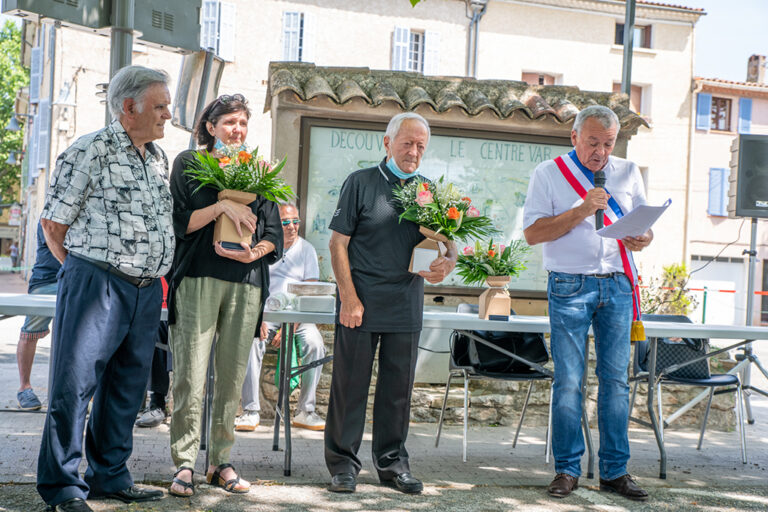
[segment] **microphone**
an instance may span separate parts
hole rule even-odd
[[[604,189],[606,181],[605,171],[599,170],[594,172],[594,184],[595,188],[600,188]],[[595,213],[595,224],[596,230],[602,229],[604,226],[604,209],[598,209]]]

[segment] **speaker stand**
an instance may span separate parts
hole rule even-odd
[[[752,391],[762,395],[768,397],[768,392],[755,387],[751,385],[751,366],[754,365],[768,380],[768,372],[753,352],[752,341],[743,346],[743,353],[736,356],[736,360],[740,361],[736,368],[743,365],[742,374],[742,386],[747,392],[743,394],[747,415],[748,424],[754,424],[755,420],[752,411],[750,397]],[[744,250],[742,254],[749,254],[748,283],[746,303],[746,326],[752,325],[755,269],[756,260],[757,218],[751,217],[751,229],[750,250]]]

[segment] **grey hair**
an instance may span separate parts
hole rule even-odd
[[[109,83],[107,94],[107,102],[113,119],[118,119],[121,114],[125,114],[123,107],[124,100],[130,98],[136,102],[138,113],[143,110],[143,99],[149,87],[155,84],[160,83],[167,86],[170,80],[168,73],[162,70],[151,69],[141,66],[126,66],[118,71]]]
[[[417,121],[423,124],[427,131],[429,141],[431,133],[429,124],[425,118],[414,112],[406,112],[395,115],[389,122],[385,134],[391,141],[395,138],[405,120],[412,119]]]
[[[604,128],[609,129],[614,126],[619,127],[619,121],[618,117],[610,108],[600,105],[591,105],[581,110],[577,115],[574,122],[573,129],[576,133],[580,134],[583,123],[590,118],[595,118],[602,124]]]
[[[290,207],[292,207],[299,211],[299,209],[298,205],[294,202],[289,201],[285,201],[283,202],[279,202],[278,204],[279,208]]]

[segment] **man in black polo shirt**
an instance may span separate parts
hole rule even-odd
[[[422,316],[424,279],[434,284],[443,280],[455,267],[457,255],[455,246],[450,242],[446,257],[439,257],[431,264],[429,272],[410,273],[408,269],[413,248],[424,239],[416,224],[408,221],[398,222],[400,210],[393,202],[392,191],[417,175],[420,162],[429,140],[429,125],[423,117],[414,113],[405,113],[392,117],[383,140],[387,156],[378,166],[353,172],[344,183],[330,227],[333,232],[329,244],[333,268],[338,287],[333,373],[325,436],[325,456],[327,466],[333,477],[329,490],[336,492],[354,492],[361,463],[357,455],[363,436],[367,401],[374,355],[379,344],[379,363],[374,405],[372,453],[380,481],[390,483],[404,493],[420,493],[423,489],[422,483],[411,475],[405,443],[409,425],[410,403]]]

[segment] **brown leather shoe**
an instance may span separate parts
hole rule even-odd
[[[558,473],[547,489],[549,495],[556,498],[564,498],[571,494],[574,490],[578,489],[578,478],[564,473]]]
[[[629,474],[627,474],[612,480],[608,480],[600,479],[600,490],[602,491],[615,492],[631,500],[640,501],[644,501],[648,499],[648,493],[637,485],[634,480]]]

